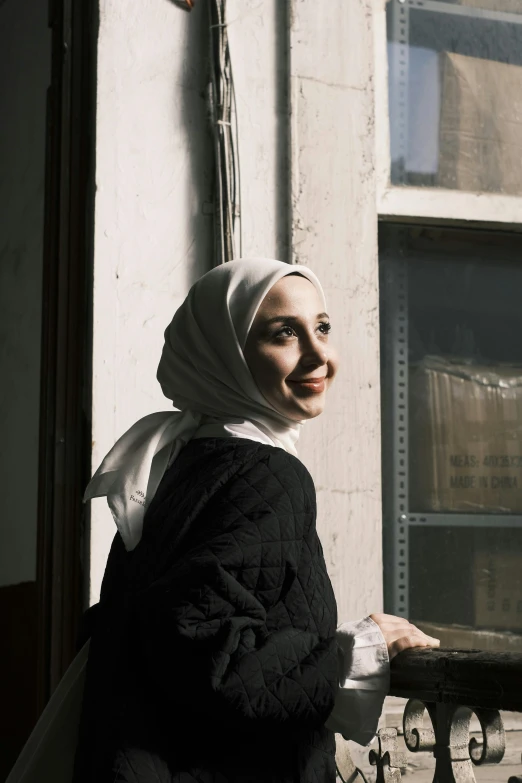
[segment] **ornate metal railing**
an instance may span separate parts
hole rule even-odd
[[[434,783],[475,783],[474,765],[499,763],[503,759],[505,748],[505,733],[500,710],[522,712],[522,654],[448,650],[411,650],[402,653],[393,660],[391,666],[391,695],[408,699],[403,718],[404,740],[407,749],[414,753],[432,753],[435,759]],[[397,729],[384,728],[378,732],[378,750],[370,752],[370,761],[377,769],[377,783],[401,783],[402,771],[406,765],[406,754],[400,749]],[[478,719],[483,737],[470,736],[470,724],[473,713]],[[509,783],[522,783],[522,764],[521,776],[509,777]]]

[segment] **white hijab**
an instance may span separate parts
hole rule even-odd
[[[165,342],[157,374],[163,392],[178,410],[151,414],[136,422],[118,441],[106,456],[87,487],[84,500],[105,496],[127,550],[133,550],[141,539],[144,516],[164,474],[187,442],[196,437],[242,437],[279,447],[295,455],[301,425],[276,411],[259,392],[244,358],[243,350],[255,315],[266,294],[283,277],[297,272],[313,283],[324,302],[324,293],[316,276],[305,267],[262,258],[253,258],[229,262],[210,271],[195,283],[165,332]]]

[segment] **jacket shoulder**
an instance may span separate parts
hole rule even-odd
[[[282,514],[305,513],[315,519],[316,506],[314,484],[308,471],[298,458],[279,448],[244,439],[209,439],[192,440],[185,448],[164,477],[147,513],[147,526],[150,530],[164,519],[183,518],[187,523],[206,511],[216,512],[216,504],[234,506],[236,510],[256,515],[268,510]],[[177,529],[177,525],[168,524],[170,530]],[[221,507],[220,516],[225,511]]]
[[[295,456],[280,448],[262,444],[258,444],[258,449],[245,461],[241,472],[248,471],[255,474],[264,472],[270,475],[279,483],[288,487],[300,488],[306,495],[315,496],[315,489],[312,477],[304,464]]]
[[[252,474],[263,471],[272,475],[276,478],[287,478],[294,486],[299,485],[308,494],[315,495],[315,488],[311,475],[303,463],[295,456],[290,454],[281,448],[241,438],[220,439],[214,438],[205,438],[190,442],[180,455],[179,462],[180,468],[191,471],[195,467],[204,474],[212,474],[227,482],[235,476],[248,472]]]

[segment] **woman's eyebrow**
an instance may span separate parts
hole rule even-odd
[[[298,316],[284,315],[279,315],[266,320],[264,323],[268,326],[269,325],[280,322],[289,323],[294,323],[299,320]],[[327,313],[322,312],[316,316],[317,319],[326,318],[330,319]]]

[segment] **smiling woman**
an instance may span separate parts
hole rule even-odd
[[[258,388],[270,405],[290,419],[298,421],[314,418],[324,411],[327,391],[336,373],[337,367],[337,357],[329,342],[331,327],[329,316],[321,310],[325,307],[320,293],[310,281],[299,275],[293,274],[284,277],[273,286],[260,305],[252,325],[245,347],[245,358]]]
[[[335,731],[364,745],[373,738],[388,684],[388,659],[403,648],[436,643],[402,618],[374,615],[337,627],[337,608],[316,528],[316,499],[312,478],[295,453],[302,422],[321,414],[338,363],[329,341],[330,326],[321,285],[311,270],[268,259],[248,259],[225,264],[204,275],[195,285],[167,328],[158,375],[163,391],[179,410],[152,414],[138,422],[114,445],[92,480],[85,497],[106,496],[118,529],[109,558],[90,644],[73,783],[310,783],[335,781]],[[33,778],[70,783],[71,777],[41,774]]]

